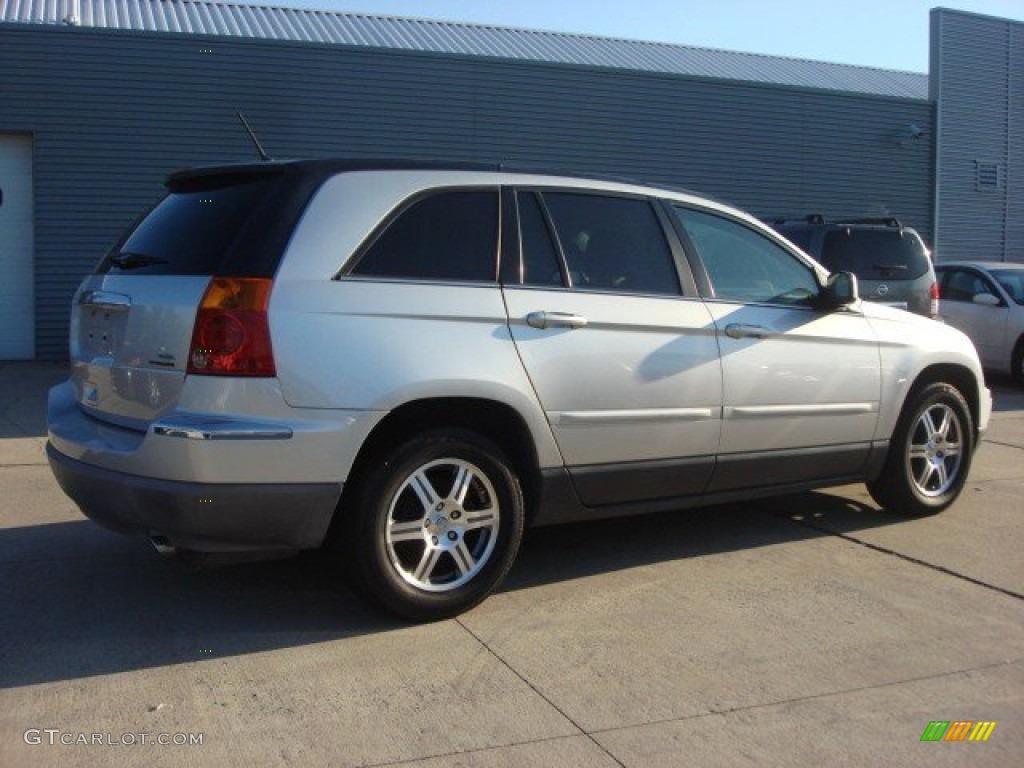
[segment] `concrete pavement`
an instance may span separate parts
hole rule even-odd
[[[910,521],[878,511],[860,485],[740,505],[531,531],[504,590],[456,621],[408,626],[361,606],[338,579],[337,569],[321,557],[198,571],[157,558],[143,542],[109,533],[83,518],[55,486],[43,457],[42,389],[63,376],[63,366],[0,363],[0,766],[238,766],[263,765],[572,766],[1017,765],[1024,750],[1024,392],[998,381],[996,417],[960,502],[940,516]],[[986,743],[921,743],[922,732],[934,720],[990,720],[998,723]],[[162,733],[171,740],[202,738],[202,744],[156,744]]]

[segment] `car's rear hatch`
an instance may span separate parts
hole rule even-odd
[[[865,228],[840,225],[826,232],[821,251],[821,263],[831,271],[848,271],[857,274],[861,298],[927,314],[930,297],[929,292],[934,279],[927,279],[933,273],[928,253],[920,239],[913,231],[884,226]]]
[[[174,174],[167,180],[168,193],[117,243],[77,291],[72,309],[70,344],[72,378],[79,402],[90,415],[124,427],[142,430],[175,406],[185,382],[197,309],[213,276],[271,278],[309,191],[285,165],[270,164],[199,170]]]

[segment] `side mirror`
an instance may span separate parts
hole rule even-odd
[[[852,272],[837,272],[830,275],[821,293],[821,302],[825,309],[836,309],[853,303],[859,299],[857,278]]]
[[[984,292],[973,295],[972,303],[990,307],[996,307],[1001,305],[1002,303],[998,297],[988,292]]]

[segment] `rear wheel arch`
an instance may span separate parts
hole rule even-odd
[[[365,477],[374,463],[401,443],[418,434],[437,429],[460,429],[475,433],[489,440],[507,456],[520,481],[528,513],[527,522],[534,516],[539,496],[539,462],[535,444],[526,421],[513,407],[501,402],[479,398],[431,398],[407,402],[393,410],[377,424],[363,443],[349,472],[332,528],[337,528],[339,518],[343,517],[347,500],[353,497],[360,479]]]

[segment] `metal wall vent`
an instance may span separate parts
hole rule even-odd
[[[976,187],[978,191],[996,191],[1001,190],[1004,186],[1004,177],[1003,166],[999,163],[976,161]]]

